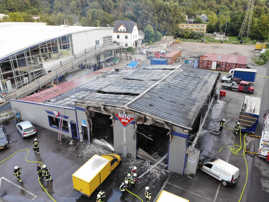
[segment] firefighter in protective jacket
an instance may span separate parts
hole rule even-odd
[[[147,186],[145,188],[145,194],[146,202],[150,202],[151,198],[151,195],[150,188],[151,187]]]
[[[105,196],[106,198],[105,192],[101,190],[102,191],[99,191],[97,195],[96,202],[104,202],[105,200]]]
[[[50,182],[48,181],[52,181],[52,178],[46,165],[44,164],[42,167],[41,174],[42,172],[42,178],[46,180],[44,181]]]
[[[219,131],[221,132],[223,129],[224,125],[226,121],[225,119],[221,119],[219,123]]]
[[[241,131],[240,123],[238,120],[234,128],[234,133],[235,135],[239,135]]]
[[[37,138],[35,138],[33,142],[33,149],[35,153],[39,154],[39,143]]]
[[[16,177],[18,182],[21,183],[22,183],[21,174],[21,168],[17,166],[15,166],[14,169],[14,173],[13,173]]]

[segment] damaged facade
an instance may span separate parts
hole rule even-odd
[[[152,67],[150,66],[139,69],[125,69],[103,72],[98,72],[70,82],[61,84],[53,89],[49,89],[39,93],[24,98],[19,100],[11,100],[12,110],[21,112],[23,119],[32,121],[33,123],[78,140],[91,142],[95,139],[104,139],[114,146],[115,152],[119,153],[123,156],[133,157],[134,158],[144,152],[157,160],[168,153],[167,165],[169,170],[182,174],[184,174],[188,157],[187,153],[187,149],[193,138],[199,126],[201,114],[207,109],[207,104],[214,95],[216,83],[219,75],[218,73],[196,69],[186,65],[175,65],[171,66]],[[55,92],[52,96],[50,92]]]

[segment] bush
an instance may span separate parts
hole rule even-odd
[[[266,50],[266,52],[261,54],[259,57],[254,59],[254,62],[258,65],[263,65],[267,63],[269,59],[269,50]]]

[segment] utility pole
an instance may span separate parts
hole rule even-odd
[[[240,29],[239,36],[239,37],[241,41],[245,34],[246,34],[247,38],[249,35],[250,29],[251,27],[253,14],[254,10],[254,6],[255,0],[249,0],[248,2],[248,6],[245,17],[244,18],[243,22]]]

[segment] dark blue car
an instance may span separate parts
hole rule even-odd
[[[2,150],[8,147],[8,141],[5,129],[4,127],[0,127],[0,150]]]

